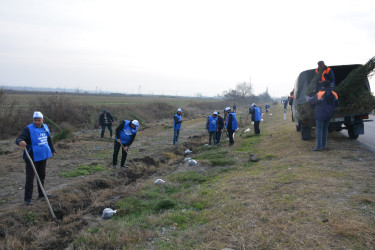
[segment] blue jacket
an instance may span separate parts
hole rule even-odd
[[[138,127],[137,127],[134,129],[133,130],[130,126],[130,122],[132,121],[125,120],[121,122],[121,123],[116,130],[116,135],[115,139],[116,141],[119,137],[121,139],[121,143],[125,145],[126,146],[130,146],[132,143],[136,135]]]
[[[328,88],[329,89],[324,89],[318,92],[317,94],[312,97],[306,97],[308,103],[315,105],[315,119],[321,121],[326,121],[331,119],[335,109],[338,106],[339,102],[337,93]],[[333,99],[330,103],[327,97],[327,95],[330,93],[334,94],[333,95]]]
[[[215,118],[211,115],[207,118],[206,129],[209,130],[211,132],[216,131],[217,129],[217,123],[218,119],[217,117]]]
[[[33,124],[30,124],[23,129],[20,135],[16,140],[16,143],[18,146],[21,141],[25,141],[27,145],[26,144],[26,148],[31,158],[35,161],[32,144],[33,144],[29,127],[29,126]],[[54,153],[56,152],[54,148],[52,140],[50,135],[48,131],[48,138],[47,136],[48,145],[52,153]],[[24,151],[23,155],[23,159],[28,159]],[[44,129],[47,127],[43,126]]]
[[[52,156],[52,152],[50,147],[49,146],[48,139],[50,136],[50,132],[48,127],[45,123],[41,128],[34,127],[36,126],[32,123],[28,126],[30,133],[31,145],[33,152],[33,158],[34,162],[36,162],[48,159]]]
[[[251,121],[261,121],[261,109],[259,107],[255,106],[253,107],[251,107],[250,110],[251,117]]]
[[[174,118],[174,122],[173,126],[175,130],[176,128],[178,131],[181,127],[181,124],[182,116],[177,114],[175,114]]]
[[[236,113],[229,113],[226,123],[226,126],[227,130],[236,130],[238,127],[237,126]]]

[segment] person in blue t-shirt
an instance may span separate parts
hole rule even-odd
[[[206,129],[208,130],[209,134],[209,145],[211,145],[211,142],[213,138],[213,141],[214,145],[218,144],[217,143],[217,140],[216,135],[217,129],[218,113],[216,110],[213,114],[208,117],[207,116]]]
[[[238,128],[237,123],[236,117],[236,113],[231,112],[230,106],[225,109],[225,111],[227,114],[226,128],[228,133],[229,140],[229,144],[230,146],[234,144],[234,133],[237,128]]]
[[[257,135],[261,134],[260,133],[259,124],[260,126],[261,116],[261,112],[262,112],[260,108],[254,103],[253,103],[249,111],[249,112],[251,115],[251,121],[255,122],[254,123],[254,133]]]
[[[271,105],[267,104],[265,105],[266,111],[266,113],[268,113],[270,106]]]
[[[174,128],[173,145],[174,145],[178,142],[179,134],[181,127],[181,123],[183,122],[182,117],[182,109],[178,107],[177,112],[174,117],[173,128]]]
[[[116,129],[116,135],[114,143],[113,164],[113,168],[116,169],[117,167],[117,160],[119,151],[122,146],[121,168],[122,167],[126,167],[125,163],[127,156],[127,152],[129,148],[133,142],[136,136],[139,125],[139,122],[136,120],[123,120],[120,124]]]
[[[16,144],[23,148],[26,148],[33,162],[40,180],[43,186],[46,174],[46,169],[47,159],[55,155],[56,151],[55,151],[48,126],[44,122],[42,113],[36,110],[33,115],[33,123],[30,124],[23,129],[20,135],[16,140]],[[26,205],[32,205],[32,197],[34,180],[35,174],[31,163],[24,152],[23,154],[23,158],[26,164],[26,180],[25,187],[24,200]],[[38,182],[38,198],[44,197],[43,192]],[[47,194],[48,198],[52,195]]]

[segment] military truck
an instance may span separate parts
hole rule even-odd
[[[312,96],[312,90],[316,86],[312,87],[313,78],[317,76],[314,68],[300,73],[295,83],[294,90],[294,99],[292,107],[292,113],[293,119],[296,124],[296,130],[301,132],[302,139],[307,140],[312,138],[311,133],[313,127],[315,127],[314,110],[314,106],[308,104],[305,97],[308,95]],[[349,139],[357,139],[359,135],[364,134],[364,122],[368,121],[370,110],[363,112],[354,112],[344,108],[336,109],[340,112],[335,112],[330,122],[329,131],[340,131],[344,129],[348,130]],[[361,66],[360,64],[354,64],[350,65],[329,66],[334,71],[336,81],[334,86],[338,86],[348,75],[351,71]],[[366,80],[362,83],[364,88],[371,93],[369,82],[366,76]],[[357,97],[361,99],[361,96]],[[340,102],[340,95],[339,100]]]

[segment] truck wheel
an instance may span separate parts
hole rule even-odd
[[[302,140],[307,140],[311,139],[312,135],[311,137],[311,127],[308,125],[301,125],[301,130]]]
[[[357,136],[354,132],[354,126],[349,126],[348,128],[348,132],[349,138],[354,140],[358,138],[359,135],[357,133]]]

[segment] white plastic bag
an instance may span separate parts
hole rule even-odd
[[[161,179],[158,179],[153,183],[158,184],[164,184],[165,182],[165,181]]]
[[[106,208],[103,210],[102,217],[103,219],[107,219],[111,218],[114,214],[116,214],[117,211],[110,208]]]

